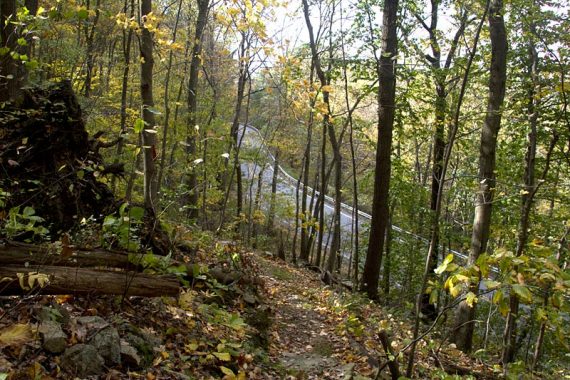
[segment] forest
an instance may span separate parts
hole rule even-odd
[[[570,108],[570,7],[565,1],[535,0],[0,0],[0,379],[35,379],[563,379],[570,378]]]

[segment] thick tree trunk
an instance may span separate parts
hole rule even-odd
[[[395,59],[397,52],[397,22],[398,0],[384,0],[383,19],[382,46],[381,56],[377,58],[377,74],[379,79],[378,102],[378,131],[372,217],[368,250],[362,277],[361,289],[366,292],[371,299],[377,299],[380,268],[386,228],[389,218],[389,209],[388,200],[391,169],[392,134],[394,119],[396,80],[394,73],[395,67]]]
[[[178,294],[180,287],[178,279],[174,276],[154,276],[132,272],[122,272],[79,268],[75,267],[43,266],[37,268],[22,266],[1,266],[0,271],[0,278],[11,278],[0,287],[0,295],[16,295],[33,293],[50,294],[114,294],[128,296],[142,296],[146,297],[173,296]],[[28,284],[28,277],[35,272],[49,276],[49,284],[40,289],[36,281],[32,290],[22,289],[18,276],[24,275],[24,284]]]
[[[47,247],[17,242],[2,242],[0,245],[0,264],[5,265],[28,266],[32,268],[43,265],[57,266],[86,267],[129,268],[133,269],[137,267],[129,259],[129,254],[121,251],[113,251],[98,249],[89,250],[81,249],[76,249],[71,247],[65,248],[63,252],[50,252]]]
[[[505,94],[506,78],[507,39],[503,15],[503,0],[491,0],[488,17],[491,45],[491,60],[489,90],[487,113],[481,134],[479,161],[479,190],[477,194],[469,259],[469,263],[473,264],[481,254],[486,251],[489,237],[495,180],[495,169],[497,138],[501,123],[502,106]],[[469,306],[464,300],[459,306],[456,314],[454,340],[459,349],[466,352],[471,351],[474,328],[475,305]],[[471,285],[471,291],[477,292],[479,281]]]
[[[141,83],[140,83],[142,103],[142,118],[145,124],[142,133],[142,143],[144,159],[144,203],[146,209],[155,213],[158,199],[158,187],[155,160],[157,156],[156,147],[157,143],[156,134],[156,126],[154,110],[153,89],[153,67],[154,63],[153,54],[153,38],[149,30],[144,25],[146,16],[152,12],[152,0],[141,0],[141,26],[142,30],[140,50],[141,72]]]
[[[196,126],[198,125],[197,114],[198,74],[201,60],[202,42],[202,37],[207,23],[210,0],[198,0],[198,17],[197,17],[189,76],[188,87],[188,106],[187,135],[186,140],[187,146],[188,168],[189,172],[187,180],[188,194],[187,200],[188,214],[188,219],[195,219],[198,215],[198,194],[197,172],[192,162],[196,157],[196,137],[198,133]]]

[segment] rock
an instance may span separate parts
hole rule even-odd
[[[129,345],[136,349],[137,353],[141,360],[141,366],[145,367],[151,364],[154,358],[155,353],[154,349],[163,343],[156,337],[139,329],[139,328],[128,323],[123,323],[119,328],[121,335]]]
[[[111,326],[108,326],[94,333],[89,342],[89,343],[96,348],[99,354],[104,359],[106,366],[113,366],[120,363],[121,355],[121,347],[120,338],[117,329]]]
[[[39,328],[39,332],[42,339],[42,345],[43,349],[49,352],[54,354],[58,354],[64,351],[66,347],[67,343],[67,336],[63,331],[59,323],[51,320],[47,320],[42,322]]]
[[[98,376],[102,374],[104,370],[104,359],[98,354],[97,350],[94,346],[86,344],[78,344],[66,349],[62,357],[61,365],[64,370],[80,378],[84,378],[88,376]]]
[[[46,321],[54,321],[60,323],[64,325],[68,323],[70,319],[70,315],[68,311],[62,306],[57,304],[53,306],[43,306],[38,309],[34,312],[36,318],[40,323]]]
[[[136,335],[132,333],[128,333],[125,337],[125,339],[129,344],[136,349],[137,353],[141,358],[141,363],[143,366],[147,366],[151,364],[154,357],[154,347],[148,343],[145,339],[140,336]]]
[[[120,346],[120,352],[121,362],[125,367],[134,368],[139,368],[141,364],[142,359],[138,354],[136,349],[134,348],[128,343],[124,341],[121,341]]]
[[[84,326],[88,331],[91,330],[97,330],[102,329],[110,325],[109,324],[109,323],[102,318],[98,316],[83,316],[85,317],[81,317],[77,318],[77,324]]]

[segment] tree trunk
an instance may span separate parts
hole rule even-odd
[[[133,30],[129,27],[127,32],[123,30],[123,51],[124,63],[122,81],[120,115],[120,130],[119,135],[120,139],[117,148],[115,163],[118,163],[121,158],[125,144],[123,138],[127,131],[126,121],[127,117],[127,98],[129,81],[130,61]],[[130,17],[134,18],[134,6],[135,8],[134,0],[130,0]],[[128,0],[125,0],[123,9],[126,15],[128,8]],[[112,183],[112,189],[115,190],[116,186],[116,176],[113,176]]]
[[[85,24],[86,53],[85,71],[84,92],[84,96],[88,99],[91,95],[91,88],[92,82],[93,68],[95,63],[94,50],[94,41],[95,31],[99,20],[100,14],[100,0],[97,0],[95,12],[95,16],[92,22],[91,28],[89,28],[89,23]],[[90,9],[90,0],[87,0],[86,7],[89,12]]]
[[[162,139],[159,168],[158,173],[157,186],[160,191],[162,186],[163,174],[165,169],[167,150],[168,135],[170,128],[170,116],[171,112],[170,103],[170,82],[174,52],[171,50],[169,54],[168,62],[166,70],[166,76],[164,84],[164,95],[163,99],[164,103],[164,115]],[[178,28],[182,7],[182,0],[180,0],[178,6],[177,12],[172,34],[172,43],[176,42]]]
[[[301,244],[300,259],[307,262],[309,259],[310,248],[309,243],[309,231],[306,225],[310,217],[307,210],[308,186],[310,172],[311,154],[313,119],[313,112],[310,112],[307,128],[307,139],[305,151],[305,156],[303,175],[302,202],[302,208],[303,221],[305,222],[305,226],[301,228]],[[313,71],[312,69],[309,83],[312,85],[313,81]],[[315,101],[311,100],[312,105],[311,109],[312,109]]]
[[[186,139],[187,147],[186,151],[189,163],[187,185],[189,194],[187,200],[188,213],[187,214],[189,219],[195,219],[198,215],[198,202],[197,173],[192,162],[195,158],[196,152],[196,136],[198,132],[197,127],[198,123],[197,118],[197,107],[198,73],[201,61],[202,41],[202,37],[207,23],[210,0],[198,0],[198,17],[197,17],[189,76],[188,87],[188,106],[187,135]],[[203,165],[207,164],[204,161]]]
[[[0,102],[16,99],[21,86],[21,82],[18,76],[20,62],[12,58],[11,54],[7,53],[0,56]],[[11,17],[15,17],[17,8],[15,0],[2,0],[0,3],[0,46],[8,49],[9,52],[15,51],[17,47],[17,32],[14,24],[6,21]]]
[[[486,251],[489,237],[495,180],[495,167],[497,140],[498,134],[501,124],[502,107],[505,94],[506,75],[507,39],[503,16],[503,0],[492,0],[490,4],[488,18],[491,43],[491,62],[487,113],[481,133],[479,160],[479,190],[476,197],[474,222],[469,259],[469,263],[473,264],[481,254]],[[464,300],[459,306],[456,314],[454,340],[459,349],[466,352],[471,351],[474,328],[475,306],[469,306]],[[479,280],[470,286],[470,290],[476,292],[479,286]]]
[[[328,270],[332,273],[336,270],[337,255],[339,254],[340,248],[341,197],[342,179],[342,166],[340,150],[340,143],[337,139],[331,117],[330,94],[326,86],[330,84],[330,79],[323,69],[317,48],[317,44],[310,18],[309,6],[307,0],[303,0],[303,12],[308,31],[312,58],[312,65],[315,69],[316,73],[321,85],[321,89],[323,97],[323,101],[326,106],[326,111],[323,116],[323,139],[326,139],[326,131],[330,140],[335,162],[335,199],[334,216],[333,233],[329,258],[327,265]],[[322,168],[324,167],[325,159],[325,152],[323,152]],[[323,168],[323,179],[325,179]],[[323,147],[326,145],[323,140]],[[324,195],[324,185],[322,191]]]
[[[50,252],[47,247],[17,242],[3,242],[0,246],[0,263],[4,265],[28,266],[32,268],[43,265],[77,267],[91,267],[126,268],[135,269],[136,265],[129,260],[129,254],[122,251],[113,251],[98,249],[87,250],[68,247],[68,251],[65,247],[62,252]]]
[[[383,19],[382,44],[381,56],[377,57],[376,68],[379,80],[378,101],[378,129],[375,176],[371,228],[368,249],[362,277],[361,288],[372,299],[378,299],[378,289],[379,277],[386,227],[388,225],[389,211],[388,199],[391,169],[392,134],[394,119],[396,80],[394,73],[395,67],[395,59],[397,52],[397,22],[398,0],[384,0]]]
[[[142,33],[140,41],[141,80],[142,116],[145,125],[141,134],[144,159],[144,200],[145,208],[149,211],[156,212],[158,187],[155,160],[157,156],[156,147],[157,143],[156,134],[156,126],[154,110],[153,89],[153,38],[150,31],[145,26],[145,17],[152,12],[152,0],[141,0],[141,23]]]
[[[74,267],[44,266],[37,268],[22,266],[1,266],[0,271],[0,277],[13,279],[1,285],[0,295],[18,295],[38,292],[42,294],[114,294],[128,296],[139,296],[148,297],[171,296],[178,295],[181,285],[175,276],[154,276],[132,272],[124,272],[78,268]],[[49,284],[42,288],[37,285],[31,290],[24,290],[20,285],[18,276],[24,275],[24,282],[27,286],[28,280],[26,274],[30,275],[34,273],[40,273],[49,276]]]
[[[528,233],[530,221],[530,214],[533,203],[533,197],[535,182],[535,164],[537,145],[538,99],[536,98],[537,74],[537,52],[531,37],[528,37],[532,40],[529,43],[529,76],[532,82],[529,84],[528,105],[527,114],[529,118],[530,131],[528,134],[528,142],[525,160],[524,182],[525,188],[521,196],[521,215],[517,240],[516,256],[522,255],[528,240]],[[507,316],[503,339],[502,364],[513,362],[515,352],[516,322],[519,306],[519,301],[517,295],[511,292],[509,301],[510,309]]]
[[[273,169],[273,173],[271,187],[271,193],[269,209],[268,216],[267,229],[268,233],[272,233],[274,226],[275,213],[276,199],[277,183],[279,170],[279,149],[276,149],[275,157]]]

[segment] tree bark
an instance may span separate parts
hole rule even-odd
[[[152,0],[141,0],[141,26],[142,30],[141,37],[140,55],[141,67],[141,83],[140,83],[142,103],[142,118],[145,124],[142,133],[142,144],[144,159],[144,203],[147,210],[156,214],[158,186],[155,160],[157,156],[156,147],[157,143],[156,134],[156,125],[154,112],[153,87],[153,67],[154,63],[153,54],[153,38],[149,30],[145,25],[145,19],[152,11]]]
[[[317,48],[317,43],[310,18],[309,6],[307,0],[303,0],[303,12],[309,35],[310,46],[312,58],[312,63],[320,83],[323,97],[323,101],[326,106],[326,111],[323,116],[323,140],[326,136],[325,131],[328,132],[328,136],[332,147],[335,163],[335,196],[334,217],[333,232],[329,258],[327,262],[327,268],[332,274],[336,269],[337,263],[337,259],[340,249],[340,231],[342,172],[342,159],[340,151],[340,143],[337,138],[331,118],[330,95],[329,91],[327,87],[330,83],[329,74],[323,70],[320,57]],[[322,165],[324,165],[325,160],[323,155]],[[323,186],[322,192],[325,191]],[[323,181],[325,177],[323,174]]]
[[[207,22],[210,2],[210,0],[198,0],[198,15],[196,24],[188,84],[188,108],[187,131],[186,143],[187,149],[186,151],[189,164],[189,172],[187,180],[188,193],[187,202],[188,212],[187,214],[189,219],[196,219],[198,215],[198,192],[197,173],[192,162],[196,154],[196,136],[198,132],[196,128],[198,123],[197,116],[198,73],[200,68],[202,47],[202,39]]]
[[[166,75],[164,85],[164,95],[163,99],[164,105],[164,115],[162,139],[159,168],[158,173],[157,186],[160,191],[161,187],[166,163],[168,137],[170,129],[170,116],[171,112],[170,103],[170,82],[174,53],[172,49],[169,53],[168,63],[166,70]],[[172,34],[172,41],[176,43],[178,28],[182,7],[182,0],[180,0],[178,6],[177,12]]]
[[[178,279],[174,276],[154,276],[130,272],[122,272],[79,268],[73,267],[47,266],[36,268],[21,266],[2,266],[0,270],[0,277],[12,279],[0,286],[0,295],[19,295],[37,291],[42,294],[114,294],[128,296],[156,297],[161,296],[173,296],[178,294],[180,287]],[[49,284],[41,289],[37,285],[31,290],[24,290],[20,285],[18,274],[30,274],[39,273],[49,276]],[[28,285],[28,279],[24,277],[24,284]]]
[[[18,76],[19,67],[22,63],[13,59],[10,53],[0,56],[0,102],[15,99],[18,95],[21,84],[20,78]],[[15,17],[17,8],[15,0],[2,0],[0,3],[0,46],[9,49],[9,52],[15,51],[17,47],[17,32],[14,24],[8,21],[11,17]]]
[[[383,11],[382,47],[381,56],[376,58],[376,69],[379,80],[379,88],[377,97],[378,105],[378,130],[375,177],[371,226],[369,242],[365,264],[362,276],[361,288],[372,299],[377,299],[380,268],[382,259],[382,253],[389,216],[389,206],[388,202],[391,168],[392,133],[394,120],[396,80],[394,73],[395,67],[395,58],[397,54],[397,22],[398,0],[385,0]]]
[[[502,106],[505,94],[506,75],[507,38],[503,16],[503,0],[491,0],[488,17],[491,45],[491,62],[487,114],[482,128],[479,157],[479,190],[477,194],[475,205],[475,212],[469,259],[469,264],[473,264],[482,253],[486,252],[490,229],[493,196],[495,185],[495,168],[497,139],[501,123]],[[455,343],[460,350],[467,352],[471,351],[474,329],[475,305],[469,306],[464,300],[459,306],[456,314],[454,338]],[[470,286],[470,290],[476,292],[479,286],[479,280]]]
[[[123,138],[127,131],[126,121],[127,119],[127,98],[129,83],[130,61],[133,30],[129,26],[128,31],[123,30],[123,51],[124,63],[122,79],[120,115],[120,121],[119,142],[117,146],[116,158],[114,162],[118,163],[121,158],[125,144]],[[130,0],[130,17],[134,18],[134,0]],[[129,5],[128,0],[125,0],[123,10],[126,16]],[[116,176],[113,176],[112,183],[112,188],[114,192],[116,188]]]
[[[130,262],[128,253],[120,251],[112,251],[100,249],[87,250],[69,247],[69,253],[61,252],[49,252],[48,248],[36,245],[17,242],[3,242],[0,246],[0,263],[4,265],[19,265],[32,267],[42,265],[80,267],[88,267],[129,268],[133,269],[137,266]]]
[[[95,63],[94,50],[94,43],[95,31],[99,20],[100,14],[100,0],[97,0],[95,7],[95,16],[92,22],[91,28],[89,28],[89,23],[85,24],[86,57],[85,68],[84,95],[88,99],[91,95],[91,88],[92,82],[93,68]],[[90,0],[87,0],[86,7],[89,12],[90,9]]]

